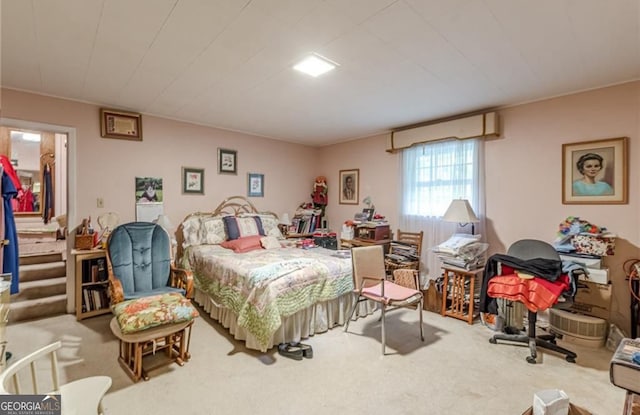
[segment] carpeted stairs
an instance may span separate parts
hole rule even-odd
[[[19,293],[11,296],[10,303],[9,324],[20,321],[52,316],[65,313],[67,300],[66,289],[66,263],[61,252],[53,252],[42,254],[20,255],[20,276]]]

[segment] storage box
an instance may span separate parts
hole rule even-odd
[[[75,249],[84,250],[88,250],[93,248],[94,236],[93,234],[83,234],[81,235],[76,235],[75,238]]]
[[[581,281],[579,285],[586,285],[586,288],[578,288],[578,290],[573,304],[570,309],[576,312],[604,319],[609,320],[610,314],[612,291],[612,286],[609,284],[597,284],[597,283]]]
[[[609,269],[607,268],[597,269],[593,269],[587,268],[588,275],[580,274],[579,277],[580,280],[593,282],[599,284],[607,284],[610,282],[609,277]]]
[[[608,234],[596,235],[579,234],[574,236],[571,241],[572,244],[578,253],[601,256],[614,255],[615,251],[615,235]]]
[[[594,269],[598,269],[602,268],[602,259],[599,257],[585,257],[577,255],[565,254],[561,254],[560,257],[562,261],[573,262],[581,265],[587,268]]]
[[[374,227],[358,227],[357,232],[357,237],[360,239],[373,240],[377,241],[391,238],[390,229],[389,225],[382,225]]]

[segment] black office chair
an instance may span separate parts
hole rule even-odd
[[[536,329],[537,313],[528,310],[528,332],[515,334],[500,333],[496,334],[488,341],[494,345],[499,340],[529,344],[530,355],[526,359],[528,363],[535,364],[537,360],[537,353],[536,348],[539,347],[553,351],[565,355],[566,362],[575,363],[577,354],[556,344],[555,335],[551,334],[548,335],[536,336]],[[552,245],[540,240],[524,239],[516,242],[509,247],[507,254],[518,259],[525,260],[529,260],[537,258],[555,260],[561,262],[560,256]],[[557,303],[553,308],[569,308],[573,301],[566,301],[561,303]]]

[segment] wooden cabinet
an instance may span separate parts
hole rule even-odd
[[[442,266],[444,279],[443,284],[442,307],[441,312],[442,316],[447,316],[466,321],[471,325],[477,313],[475,311],[475,298],[480,294],[476,292],[480,286],[483,269],[467,270],[447,265]]]
[[[78,321],[89,317],[105,314],[111,312],[110,308],[108,292],[108,273],[106,259],[106,251],[102,249],[93,249],[91,250],[72,250],[72,254],[75,258],[75,299],[76,317]]]

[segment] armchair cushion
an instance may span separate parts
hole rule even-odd
[[[113,286],[119,285],[122,290],[122,299],[126,300],[170,292],[185,294],[183,289],[171,286],[171,248],[169,236],[159,225],[147,222],[133,222],[116,227],[109,236],[108,245],[109,276]],[[112,282],[117,279],[117,283]]]
[[[151,296],[125,301],[117,304],[113,307],[113,311],[123,334],[129,334],[165,324],[169,324],[178,323],[191,320],[199,315],[197,309],[191,304],[190,300],[178,293],[167,293],[158,295]]]

